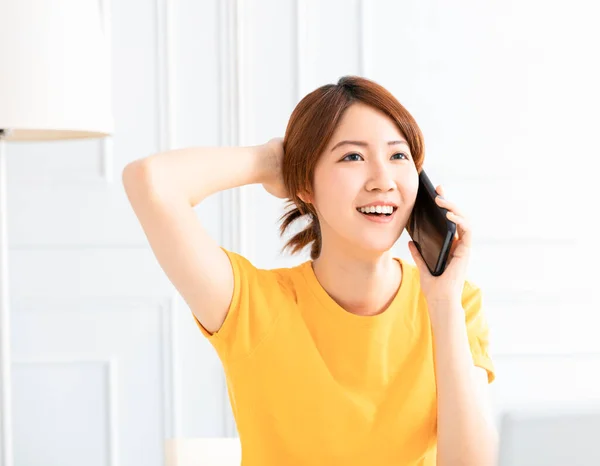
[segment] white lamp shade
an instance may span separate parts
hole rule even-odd
[[[6,141],[52,140],[102,137],[113,133],[111,101],[109,38],[101,5],[106,3],[99,0],[0,0],[0,129],[10,129]]]

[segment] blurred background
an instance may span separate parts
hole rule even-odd
[[[481,286],[491,333],[491,351],[498,377],[491,386],[496,413],[520,405],[600,402],[600,299],[597,293],[600,261],[596,199],[600,94],[600,6],[591,0],[392,1],[368,0],[102,0],[110,49],[114,134],[105,139],[35,143],[7,143],[7,174],[14,452],[15,465],[160,465],[164,438],[237,436],[220,362],[195,325],[190,312],[158,266],[123,192],[120,172],[129,161],[160,151],[189,146],[260,144],[284,133],[292,109],[305,94],[350,73],[365,76],[387,87],[412,114],[425,135],[427,171],[435,184],[444,184],[447,193],[471,218],[475,239],[469,279]],[[308,258],[308,253],[294,257],[279,252],[285,241],[278,236],[278,220],[284,205],[255,185],[213,195],[196,209],[203,223],[220,244],[243,254],[260,267],[292,266]],[[410,261],[406,232],[398,242],[397,253]]]

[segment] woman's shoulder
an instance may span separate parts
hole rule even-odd
[[[290,264],[279,264],[273,267],[269,267],[263,266],[257,259],[256,261],[242,254],[222,248],[228,256],[232,264],[234,275],[239,281],[246,280],[251,280],[257,286],[264,286],[268,287],[276,283],[282,291],[295,294],[298,285],[298,281],[302,279],[302,275],[306,272],[306,267],[310,267],[310,260],[296,260]]]

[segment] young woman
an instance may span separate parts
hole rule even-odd
[[[243,466],[298,465],[464,465],[483,466],[495,463],[496,435],[487,396],[487,386],[494,378],[494,369],[488,354],[488,328],[481,306],[481,290],[466,279],[472,232],[463,212],[439,190],[438,204],[448,209],[458,229],[448,268],[440,277],[432,277],[412,243],[409,247],[416,266],[392,255],[391,249],[405,228],[415,201],[424,154],[423,134],[408,111],[382,86],[365,78],[346,76],[307,95],[293,111],[284,137],[255,147],[188,148],[157,154],[130,163],[122,174],[129,199],[162,268],[188,304],[200,330],[209,340],[222,360],[241,443]],[[219,191],[260,182],[270,194],[290,200],[291,208],[283,218],[282,232],[297,219],[306,218],[310,224],[287,243],[294,252],[310,246],[312,259],[290,268],[259,269],[242,256],[219,246],[205,231],[192,208],[208,196]]]

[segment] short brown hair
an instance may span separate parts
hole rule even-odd
[[[424,140],[420,129],[412,116],[387,89],[371,80],[356,76],[344,76],[335,84],[329,84],[322,86],[305,96],[297,105],[290,116],[283,143],[284,154],[282,169],[283,180],[289,196],[288,207],[293,207],[281,217],[280,235],[296,220],[306,215],[310,217],[309,225],[290,239],[282,249],[291,249],[292,253],[296,253],[312,243],[311,258],[316,259],[321,253],[321,233],[316,211],[312,205],[303,202],[299,197],[299,193],[311,193],[315,167],[320,156],[327,146],[346,109],[353,103],[363,103],[381,111],[395,121],[400,131],[407,140],[416,168],[420,172],[424,158]]]

